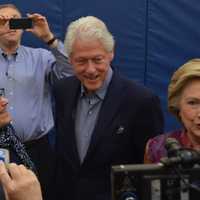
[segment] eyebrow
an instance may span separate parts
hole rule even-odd
[[[185,98],[187,100],[200,100],[200,97],[194,97],[190,96]]]

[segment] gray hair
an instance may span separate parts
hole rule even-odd
[[[108,30],[104,22],[97,18],[93,16],[85,16],[87,17],[82,17],[70,23],[68,27],[66,35],[64,44],[66,53],[70,56],[73,50],[73,45],[76,39],[86,40],[90,41],[91,40],[96,40],[96,39],[100,41],[104,47],[106,51],[111,52],[113,51],[115,42],[113,37],[111,33]]]

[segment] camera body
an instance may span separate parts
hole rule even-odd
[[[13,18],[9,20],[9,28],[12,29],[28,29],[32,28],[33,25],[32,20],[33,19],[27,18]]]

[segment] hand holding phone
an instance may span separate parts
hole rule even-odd
[[[9,20],[9,28],[12,29],[28,29],[32,28],[33,25],[32,20],[33,19],[27,18],[13,18]]]

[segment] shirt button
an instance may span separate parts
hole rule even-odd
[[[89,115],[93,114],[92,113],[92,111],[89,111]]]

